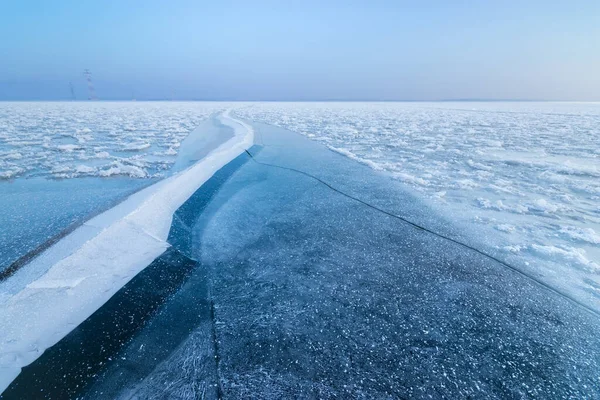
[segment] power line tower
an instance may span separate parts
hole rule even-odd
[[[91,73],[89,69],[85,69],[83,74],[86,78],[86,79],[88,86],[89,95],[88,100],[97,100],[97,99],[91,77]]]
[[[76,97],[73,84],[71,83],[73,82],[69,82],[70,93],[71,95],[71,100],[76,100]]]

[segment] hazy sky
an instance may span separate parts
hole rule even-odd
[[[1,0],[0,5],[0,99],[69,99],[71,81],[79,99],[88,98],[82,70],[88,67],[92,71],[98,97],[102,99],[131,98],[133,92],[138,99],[175,97],[181,99],[276,100],[333,100],[525,99],[600,100],[600,0],[507,0],[339,1],[335,0],[227,1],[172,0],[168,1]]]

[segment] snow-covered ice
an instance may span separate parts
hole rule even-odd
[[[138,103],[134,102],[17,102],[0,104],[0,180],[36,176],[59,178],[69,178],[85,176],[108,176],[123,175],[137,178],[162,177],[174,162],[181,142],[199,123],[215,112],[225,110],[224,103],[166,102]]]
[[[597,376],[597,316],[585,311],[599,305],[596,252],[598,244],[597,206],[589,193],[575,188],[596,186],[595,124],[590,122],[589,142],[566,139],[564,144],[550,134],[556,128],[544,118],[570,118],[575,112],[539,111],[550,105],[518,104],[469,104],[480,111],[452,109],[466,104],[228,104],[239,117],[287,127],[323,143],[336,153],[283,129],[253,122],[258,144],[202,185],[213,173],[253,144],[253,127],[224,113],[204,127],[227,132],[221,137],[192,134],[157,153],[153,140],[135,138],[104,150],[130,153],[103,166],[77,161],[76,174],[92,173],[100,183],[122,179],[121,174],[99,173],[128,167],[128,179],[138,182],[157,176],[154,170],[128,161],[166,159],[173,153],[183,156],[170,163],[168,177],[134,194],[119,205],[91,219],[37,257],[0,286],[0,388],[6,386],[20,370],[72,330],[76,329],[22,373],[7,391],[13,394],[39,387],[80,392],[79,383],[97,381],[91,392],[106,398],[106,389],[131,391],[131,381],[142,398],[164,390],[165,376],[171,381],[170,390],[187,389],[188,382],[213,382],[211,362],[217,360],[223,391],[234,398],[262,391],[284,395],[295,388],[311,388],[316,393],[353,397],[377,394],[468,396],[478,394],[581,395]],[[52,169],[27,170],[5,184],[66,174],[63,180],[48,179],[48,184],[77,181],[80,177],[50,158]],[[189,270],[172,283],[178,294],[154,304],[147,296],[170,284],[162,272],[180,271],[182,264],[162,260],[170,254],[186,259]],[[529,269],[527,277],[442,236],[479,245]],[[60,143],[53,155],[62,158],[84,150],[91,139],[83,137],[84,143]],[[152,313],[139,317],[128,311],[161,306],[156,325]],[[583,109],[578,118],[597,118],[592,106],[569,105]],[[142,330],[123,333],[129,317]],[[135,295],[126,288],[112,297],[125,284],[145,288]],[[191,320],[177,320],[178,311],[190,312]],[[562,179],[552,188],[547,171]],[[418,229],[398,219],[413,221],[429,229]],[[60,382],[64,366],[73,379]],[[27,151],[23,148],[9,157],[16,161]],[[121,311],[122,298],[136,299]],[[85,319],[97,309],[104,317]],[[136,128],[129,124],[118,129],[132,133]],[[572,129],[582,129],[576,122],[565,122]],[[314,376],[326,376],[315,388]],[[559,290],[550,289],[539,281],[546,281]]]
[[[78,242],[73,238],[82,235],[88,239],[77,247],[71,248],[51,265],[47,266],[47,272],[15,294],[4,299],[0,308],[0,324],[3,328],[0,332],[0,392],[19,374],[20,368],[30,363],[88,317],[133,277],[165,251],[173,213],[214,173],[253,144],[253,129],[243,122],[232,119],[226,111],[220,118],[221,123],[234,131],[234,135],[192,166],[139,192],[114,208],[88,221],[64,240],[70,242]]]
[[[507,259],[551,282],[584,297],[600,298],[600,147],[600,103],[530,103],[439,102],[435,103],[262,103],[248,104],[234,110],[240,117],[283,127],[325,144],[332,150],[378,170],[385,171],[412,188],[424,200],[474,234],[478,241],[504,252]]]
[[[201,140],[219,142],[221,132],[208,132],[211,127],[209,116],[225,109],[226,103],[194,103],[160,102],[141,103],[121,102],[1,102],[0,107],[0,227],[0,273],[21,257],[37,249],[49,240],[101,211],[105,210],[131,193],[185,168],[198,159],[192,152],[212,149],[211,144]],[[181,142],[197,136],[193,133],[198,126],[202,127],[202,139],[197,143],[189,143],[181,155]]]

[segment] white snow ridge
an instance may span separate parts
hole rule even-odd
[[[235,135],[192,166],[135,194],[114,208],[92,219],[61,241],[75,240],[78,235],[88,236],[91,229],[95,235],[51,266],[44,275],[13,296],[5,299],[0,310],[0,390],[1,393],[19,373],[22,367],[32,362],[48,348],[56,343],[95,311],[131,279],[165,251],[173,213],[205,182],[218,170],[253,145],[253,129],[246,124],[231,118],[226,111],[220,118],[222,123],[234,129]]]

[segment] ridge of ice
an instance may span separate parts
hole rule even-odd
[[[132,278],[166,250],[169,245],[166,241],[170,229],[173,213],[205,182],[218,170],[253,145],[254,133],[250,126],[231,117],[227,110],[219,117],[222,123],[234,129],[234,136],[187,169],[153,185],[137,193],[122,203],[89,221],[69,235],[70,240],[91,227],[96,227],[98,233],[52,265],[45,274],[11,297],[4,299],[0,312],[0,391],[1,393],[19,373],[21,368],[37,359],[45,350],[56,343],[95,311]],[[62,240],[48,250],[61,244]]]

